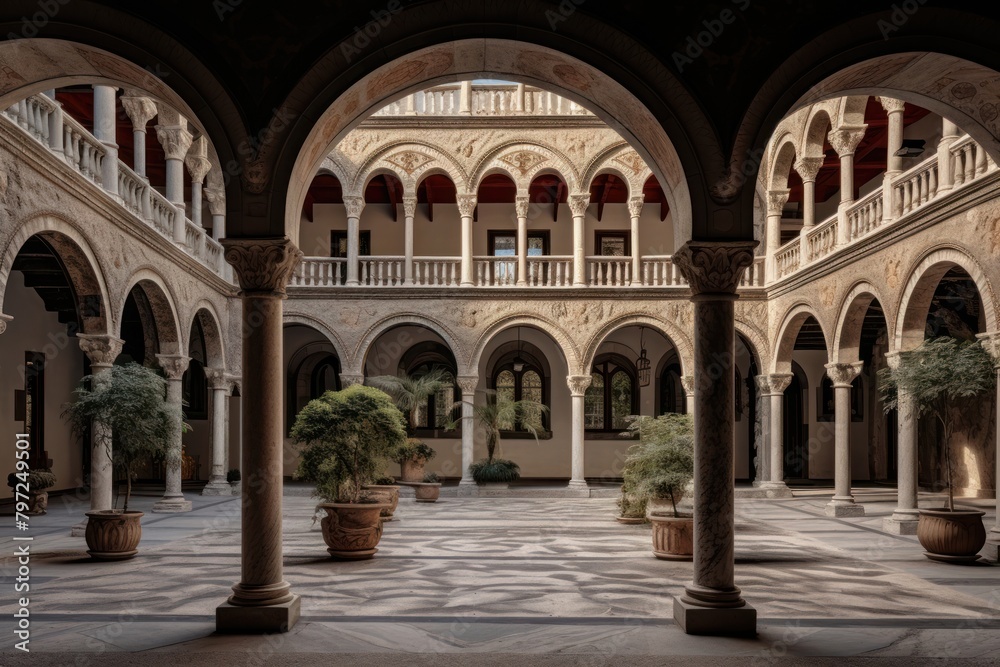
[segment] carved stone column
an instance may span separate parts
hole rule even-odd
[[[864,506],[856,503],[851,491],[851,462],[850,439],[851,417],[851,397],[852,383],[863,370],[863,361],[851,363],[835,363],[826,365],[827,374],[833,382],[835,405],[835,494],[825,510],[827,515],[837,517],[865,516]]]
[[[919,519],[918,504],[917,407],[912,397],[906,391],[900,391],[898,396],[897,421],[897,506],[890,517],[883,519],[883,530],[892,534],[915,535]],[[890,352],[885,357],[890,368],[897,368],[904,353]]]
[[[527,264],[528,239],[527,226],[527,218],[530,200],[527,195],[517,195],[515,201],[515,209],[517,220],[517,275],[516,282],[517,286],[526,286],[528,273]]]
[[[185,157],[185,163],[191,178],[191,220],[200,227],[204,227],[202,220],[202,214],[203,186],[205,178],[212,166],[208,156],[207,140],[203,135],[194,140]]]
[[[585,225],[586,214],[590,201],[590,196],[588,192],[583,194],[570,194],[569,199],[569,205],[573,219],[573,286],[578,287],[586,286]]]
[[[865,134],[868,125],[858,126],[841,126],[828,132],[828,140],[840,158],[840,166],[841,194],[838,209],[838,230],[837,243],[839,247],[849,243],[850,235],[846,213],[848,208],[854,203],[854,152]]]
[[[675,253],[674,260],[691,287],[694,306],[694,374],[696,382],[694,421],[695,448],[693,581],[685,587],[684,595],[674,598],[674,618],[688,634],[752,634],[756,632],[756,610],[746,604],[735,584],[734,561],[734,463],[735,383],[734,367],[736,290],[744,270],[752,264],[755,241],[737,242],[713,242],[689,241]]]
[[[569,483],[569,488],[589,489],[585,477],[585,394],[592,381],[591,375],[567,376],[567,383],[571,393],[572,418],[571,433],[571,479]]]
[[[473,217],[477,202],[477,196],[473,194],[459,194],[457,198],[458,209],[461,217],[461,287],[472,287],[475,283],[474,273],[473,230]]]
[[[766,241],[765,251],[766,257],[766,275],[768,282],[773,282],[779,277],[779,273],[776,260],[776,254],[781,245],[781,224],[784,206],[788,201],[790,190],[774,190],[767,192],[767,217],[765,233]]]
[[[696,389],[695,378],[693,375],[685,375],[680,378],[685,394],[685,405],[686,413],[693,415],[695,410],[695,393]]]
[[[808,234],[815,225],[815,187],[817,174],[823,163],[823,156],[818,157],[803,157],[795,162],[794,169],[800,176],[803,182],[803,227],[800,234],[800,263],[804,266],[810,259],[808,241]]]
[[[767,497],[778,498],[792,498],[792,493],[785,482],[784,463],[784,442],[783,433],[784,393],[790,384],[793,377],[791,374],[772,374],[758,377],[766,378],[765,394],[762,403],[768,403],[767,413],[769,419],[768,436],[769,453],[768,457],[769,465],[768,481],[759,483],[759,488],[765,489]],[[759,387],[762,381],[758,381]]]
[[[193,136],[188,127],[186,119],[173,109],[161,104],[157,106],[160,123],[156,125],[157,138],[164,150],[166,165],[166,197],[179,211],[174,228],[174,242],[184,246],[186,239],[186,229],[185,224],[186,214],[183,181],[184,159],[193,140]]]
[[[997,514],[994,526],[989,529],[988,538],[991,550],[991,557],[995,560],[1000,560],[1000,332],[991,332],[977,336],[983,346],[990,354],[994,361],[997,377],[997,419],[995,423],[997,446],[995,450],[995,471],[994,484]]]
[[[101,85],[93,85],[93,125],[95,138],[102,143],[105,149],[105,158],[102,162],[102,186],[106,192],[114,197],[119,199],[118,174],[119,170],[118,153],[118,145],[116,139],[116,87]]]
[[[631,253],[632,257],[631,266],[631,284],[636,285],[641,285],[643,281],[641,274],[641,260],[639,230],[639,223],[644,204],[644,197],[640,196],[629,199],[628,206],[631,223]]]
[[[757,375],[755,379],[760,400],[759,402],[760,410],[757,416],[760,424],[760,438],[755,442],[757,458],[755,469],[756,472],[754,486],[759,487],[771,481],[770,458],[770,444],[771,440],[770,419],[770,375]]]
[[[143,96],[139,91],[126,89],[124,94],[120,99],[122,106],[130,120],[133,128],[133,163],[136,174],[148,182],[146,171],[146,145],[147,125],[157,114],[156,104],[151,98]]]
[[[888,115],[887,166],[883,182],[883,224],[899,217],[902,213],[902,201],[896,196],[895,189],[892,184],[894,180],[903,170],[903,162],[901,157],[894,155],[902,146],[904,127],[904,115],[905,105],[904,101],[892,98],[881,97],[877,98]]]
[[[359,286],[360,221],[360,217],[365,206],[364,197],[359,195],[349,195],[343,197],[346,210],[348,227],[347,232],[346,286]]]
[[[211,476],[209,481],[202,491],[203,496],[225,496],[232,495],[232,487],[226,479],[225,454],[227,445],[226,430],[226,419],[229,391],[232,384],[224,368],[206,368],[205,372],[209,385],[212,390],[212,449]]]
[[[404,284],[408,286],[414,284],[413,266],[414,250],[414,222],[416,209],[418,201],[416,196],[407,196],[403,198],[405,227],[404,234]]]
[[[461,390],[462,395],[461,412],[462,436],[462,475],[459,486],[459,495],[466,496],[478,495],[478,487],[472,476],[470,468],[474,460],[475,431],[476,427],[474,412],[475,395],[479,382],[479,376],[457,376],[456,381]]]
[[[288,238],[225,239],[225,259],[234,266],[241,289],[243,338],[242,432],[246,441],[242,449],[242,546],[241,579],[228,601],[217,608],[216,623],[219,632],[286,632],[299,619],[300,601],[283,578],[282,545],[282,482],[284,430],[282,404],[284,381],[282,363],[282,305],[287,284],[302,254]]]
[[[189,366],[190,358],[182,355],[157,355],[157,359],[167,378],[167,403],[175,418],[171,446],[166,458],[165,492],[163,497],[153,505],[152,513],[177,513],[191,511],[192,503],[185,499],[182,490],[182,457],[183,453],[182,430],[182,378]]]

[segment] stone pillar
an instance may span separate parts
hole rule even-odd
[[[892,534],[915,535],[919,518],[918,507],[918,474],[917,429],[918,415],[916,403],[907,392],[901,391],[898,396],[897,417],[897,506],[891,516],[883,519],[883,530]],[[904,353],[890,352],[885,357],[890,368],[897,368]]]
[[[340,378],[341,388],[344,389],[354,385],[363,385],[365,378],[364,374],[358,373],[341,373]]]
[[[126,89],[124,94],[120,99],[123,108],[132,123],[133,129],[133,158],[134,170],[137,175],[148,181],[146,170],[146,145],[147,125],[157,114],[156,104],[151,98],[145,97],[138,91]]]
[[[904,126],[903,119],[905,104],[902,100],[884,97],[878,97],[880,102],[888,117],[887,169],[883,181],[883,224],[899,217],[902,213],[902,202],[896,197],[895,190],[892,184],[894,180],[903,170],[902,158],[894,155],[902,146]]]
[[[175,419],[171,445],[166,458],[165,492],[163,497],[153,505],[152,513],[177,513],[191,511],[192,503],[185,499],[182,490],[182,475],[183,437],[182,424],[183,419],[182,406],[182,378],[189,365],[190,358],[182,355],[161,355],[156,355],[161,367],[164,371],[167,381],[167,404]]]
[[[644,196],[630,198],[628,205],[631,222],[631,253],[632,257],[631,266],[631,284],[636,285],[640,285],[644,282],[641,273],[641,259],[639,233],[639,223],[641,214],[644,204]]]
[[[117,88],[103,85],[93,85],[93,125],[95,138],[102,143],[105,149],[105,158],[102,162],[102,185],[106,192],[117,199],[119,195],[118,180],[119,165],[118,160],[118,145],[116,139],[116,96]]]
[[[200,227],[204,226],[202,220],[202,193],[204,180],[212,165],[208,158],[208,152],[207,139],[202,135],[193,141],[185,157],[185,164],[191,177],[191,220]]]
[[[757,375],[755,379],[760,398],[757,418],[760,423],[760,438],[755,442],[757,458],[754,486],[760,487],[771,481],[770,454],[771,433],[770,426],[770,375]]]
[[[459,486],[459,495],[466,496],[478,495],[478,488],[472,476],[470,468],[474,460],[474,437],[476,427],[473,408],[475,400],[475,394],[479,381],[478,376],[457,376],[456,381],[462,392],[461,417],[462,429],[462,475]]]
[[[459,114],[464,115],[471,115],[471,106],[472,84],[471,80],[466,81],[462,81],[460,85],[460,97]]]
[[[815,183],[817,175],[823,163],[823,156],[818,157],[803,157],[796,161],[794,168],[803,181],[803,227],[800,233],[800,262],[803,266],[811,259],[809,251],[808,234],[815,225]]]
[[[226,231],[226,207],[225,190],[221,187],[210,186],[205,188],[204,193],[209,205],[210,212],[212,216],[212,238],[217,241],[225,237]]]
[[[225,454],[227,445],[226,422],[226,416],[228,405],[228,398],[231,381],[227,375],[224,368],[206,368],[205,372],[212,392],[212,424],[211,445],[212,449],[211,476],[209,481],[202,491],[203,496],[225,496],[232,495],[232,487],[226,480]]]
[[[685,406],[686,414],[693,415],[695,410],[695,389],[696,391],[695,378],[693,375],[685,375],[680,378],[685,394]]]
[[[736,290],[744,270],[753,263],[756,241],[736,242],[689,241],[675,253],[674,260],[691,287],[694,310],[694,371],[696,383],[694,421],[695,452],[694,493],[694,535],[693,580],[674,601],[674,618],[687,634],[754,634],[756,630],[756,610],[746,604],[735,584],[734,559],[734,465],[735,377],[732,365],[720,377],[714,371],[722,360],[734,360]]]
[[[174,242],[185,246],[186,238],[186,230],[185,223],[186,213],[184,197],[183,172],[184,166],[183,161],[193,140],[193,135],[187,128],[187,120],[177,112],[164,105],[158,105],[158,114],[160,123],[156,125],[157,138],[164,150],[166,165],[166,197],[177,209],[179,213],[175,221],[174,234]]]
[[[949,120],[942,118],[942,136],[937,147],[938,175],[938,193],[944,192],[953,188],[955,176],[954,171],[954,165],[951,154],[951,145],[958,140],[960,133],[958,126]]]
[[[461,286],[470,287],[475,285],[474,270],[473,237],[473,216],[477,203],[477,196],[473,194],[461,194],[456,197],[461,220]]]
[[[766,241],[765,251],[766,257],[766,276],[768,282],[776,281],[779,275],[776,259],[776,254],[781,245],[781,225],[783,209],[789,198],[790,190],[768,190],[767,195],[767,217],[765,233]]]
[[[414,196],[407,196],[403,198],[405,227],[404,232],[404,284],[409,286],[414,284],[413,260],[414,256],[414,221],[418,198]]]
[[[834,363],[826,365],[827,374],[833,382],[835,405],[835,492],[831,501],[825,508],[826,515],[837,517],[865,516],[864,506],[856,503],[851,491],[851,461],[850,440],[851,418],[851,397],[852,383],[863,370],[863,361],[851,363]]]
[[[364,197],[359,195],[348,195],[343,198],[347,215],[347,238],[346,279],[345,286],[356,286],[360,284],[359,277],[360,223],[360,217],[365,205]]]
[[[284,382],[282,362],[282,305],[287,284],[302,254],[288,238],[225,239],[225,259],[234,266],[241,289],[243,334],[242,432],[248,440],[242,450],[241,581],[233,587],[234,594],[216,610],[217,632],[286,632],[295,624],[299,617],[300,601],[283,578],[282,542],[282,483],[284,428],[282,407]]]
[[[768,437],[769,453],[768,458],[769,464],[768,481],[760,483],[759,487],[766,490],[767,497],[780,498],[789,498],[793,495],[784,480],[784,444],[783,433],[784,393],[793,378],[792,374],[773,374],[759,377],[767,378],[762,403],[768,403],[767,413],[769,418]],[[763,383],[758,380],[758,387]]]
[[[571,394],[572,418],[571,433],[571,479],[569,483],[570,488],[588,489],[588,485],[585,479],[585,394],[591,383],[592,379],[590,375],[572,375],[567,377],[567,381]]]
[[[1000,560],[1000,332],[992,332],[978,335],[983,346],[990,354],[994,361],[997,377],[997,419],[995,423],[997,446],[995,450],[995,471],[994,484],[997,514],[994,525],[989,529],[988,538],[991,551],[990,555],[993,560]]]
[[[573,194],[569,196],[569,204],[573,219],[573,286],[581,287],[586,285],[585,228],[586,213],[590,202],[589,192],[583,194]]]
[[[837,153],[840,159],[840,201],[838,207],[838,224],[837,245],[842,246],[848,244],[851,237],[847,217],[847,211],[854,202],[854,177],[853,173],[854,165],[854,153],[858,145],[864,136],[867,125],[859,126],[843,126],[831,130],[828,134],[828,140]]]
[[[527,229],[527,217],[529,208],[530,200],[527,195],[518,195],[515,200],[515,209],[517,220],[517,274],[516,285],[522,287],[527,285],[528,268],[527,267],[528,236]]]

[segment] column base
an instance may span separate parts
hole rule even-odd
[[[903,512],[897,510],[889,517],[884,518],[882,529],[885,532],[896,535],[916,535],[919,520],[919,516],[916,510]]]
[[[216,610],[216,629],[217,633],[240,634],[255,634],[287,632],[296,624],[300,617],[300,596],[293,594],[292,599],[287,602],[279,604],[262,606],[237,606],[226,602],[218,606]]]
[[[231,484],[223,479],[224,480],[211,480],[203,489],[201,495],[204,496],[229,496],[233,495],[233,488]]]
[[[479,486],[472,480],[461,480],[456,494],[460,497],[475,497],[479,495]]]
[[[764,481],[760,482],[754,482],[754,487],[760,495],[750,496],[744,496],[747,497],[784,498],[793,498],[793,493],[786,483],[782,481],[775,482],[771,481]]]
[[[155,503],[151,511],[154,513],[182,513],[192,511],[192,503],[181,496],[178,497],[165,497]]]
[[[686,602],[678,596],[673,599],[674,620],[686,634],[701,635],[731,635],[754,636],[758,633],[756,627],[757,615],[756,609],[746,604],[740,607],[703,607]]]
[[[835,517],[839,518],[844,517],[858,517],[865,516],[865,510],[864,506],[855,502],[853,498],[847,498],[835,497],[825,506],[825,512],[827,516]]]
[[[582,480],[570,480],[568,483],[568,488],[575,489],[580,489],[589,490],[589,485],[586,481]]]

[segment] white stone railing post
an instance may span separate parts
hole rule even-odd
[[[473,217],[477,202],[477,196],[473,194],[460,194],[456,197],[461,220],[461,245],[462,251],[461,274],[461,287],[470,287],[474,285],[473,224]]]
[[[573,287],[582,287],[586,285],[585,224],[586,214],[590,201],[590,193],[578,193],[569,195],[569,205],[573,219]]]

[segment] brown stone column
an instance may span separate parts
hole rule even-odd
[[[243,316],[243,341],[242,430],[247,441],[242,449],[242,501],[241,580],[233,588],[234,594],[217,609],[217,631],[222,632],[286,632],[295,624],[299,617],[300,601],[283,578],[282,547],[282,458],[283,436],[282,399],[282,301],[288,281],[302,254],[287,237],[264,239],[228,239],[223,241],[226,260],[233,265],[242,290]]]
[[[711,242],[689,241],[674,256],[674,260],[691,286],[694,311],[695,440],[693,581],[685,587],[684,594],[674,599],[674,618],[687,634],[755,634],[757,612],[742,599],[740,589],[735,586],[734,504],[735,324],[734,306],[737,286],[745,268],[752,264],[755,242]]]

